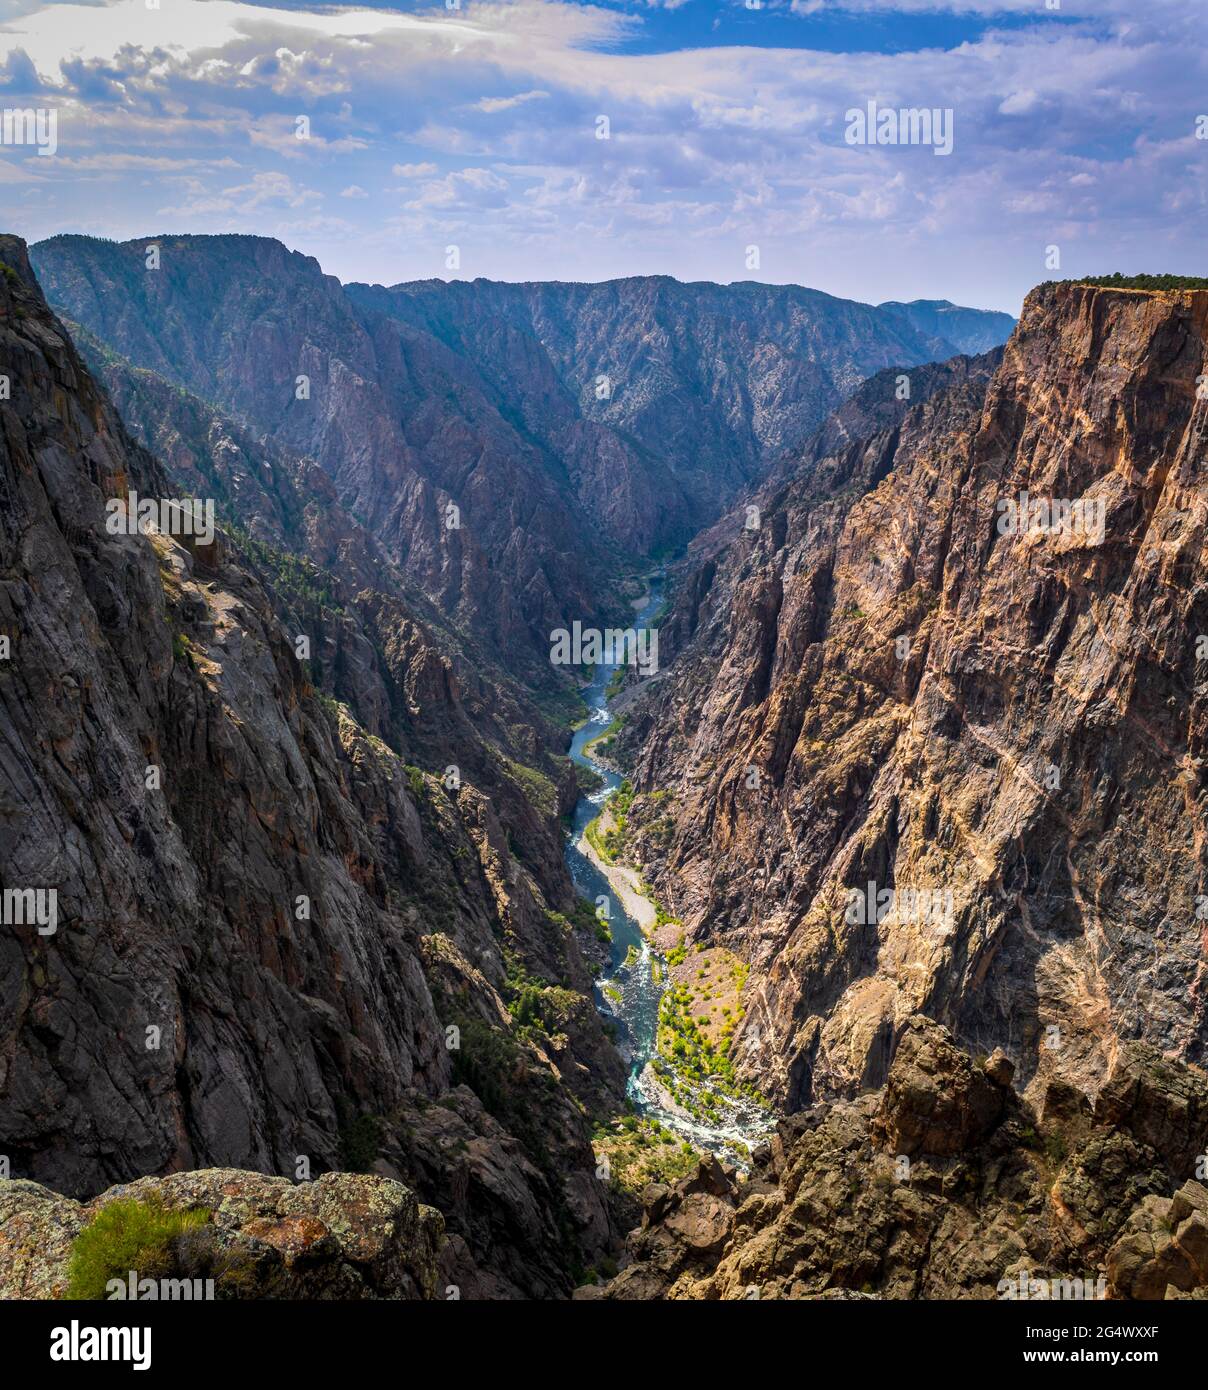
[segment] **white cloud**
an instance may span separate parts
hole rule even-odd
[[[498,98],[483,97],[475,105],[476,109],[489,114],[510,110],[531,101],[549,98],[549,93],[542,90],[531,90],[506,97]]]
[[[0,82],[8,93],[34,92],[61,111],[58,160],[0,156],[0,178],[54,192],[72,225],[144,232],[165,211],[202,230],[235,224],[267,234],[285,225],[334,270],[364,275],[366,256],[382,280],[435,271],[426,258],[454,232],[482,257],[473,273],[571,276],[658,270],[745,279],[744,246],[760,243],[766,278],[803,280],[870,297],[957,293],[961,278],[1010,280],[1001,302],[1044,273],[1041,249],[1062,225],[1072,258],[1143,244],[1142,230],[1177,206],[1180,226],[1160,231],[1172,260],[1196,254],[1193,228],[1204,213],[1207,145],[1190,138],[1208,81],[1197,0],[1062,0],[1061,25],[1047,24],[1036,0],[853,0],[820,8],[886,16],[932,12],[1035,18],[952,46],[891,53],[738,46],[640,52],[643,14],[549,0],[463,0],[462,10],[297,9],[227,0],[167,0],[158,12],[138,0],[36,7],[0,27]],[[874,98],[883,104],[953,107],[957,145],[950,160],[917,149],[849,148],[841,140],[846,108]],[[170,210],[158,204],[151,174],[184,190]],[[338,199],[347,223],[320,213],[323,198]],[[809,42],[808,5],[799,0],[801,43]],[[611,140],[595,139],[598,115],[609,116]],[[310,120],[310,140],[295,139],[299,115]],[[341,227],[358,229],[355,254]],[[58,227],[30,214],[44,234]]]

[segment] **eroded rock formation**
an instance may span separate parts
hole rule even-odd
[[[887,396],[872,433],[855,443],[842,424],[765,498],[757,529],[744,530],[741,511],[684,570],[671,629],[680,654],[673,668],[632,702],[622,745],[643,795],[630,808],[631,850],[692,942],[723,945],[751,964],[746,1017],[735,1039],[742,1070],[789,1109],[881,1084],[905,1019],[920,1011],[948,1023],[961,1045],[986,1054],[1002,1047],[1031,1096],[1058,1078],[1097,1094],[1125,1040],[1145,1040],[1172,1057],[1202,1062],[1207,1034],[1203,988],[1205,589],[1204,335],[1208,293],[1115,291],[1065,283],[1035,290],[1000,363],[968,363],[949,386],[900,411]],[[1010,503],[1037,522],[1036,501],[1068,507],[1065,526],[1010,525]]]
[[[1054,1081],[1037,1114],[1011,1087],[1011,1071],[1000,1056],[977,1063],[961,1052],[943,1027],[919,1015],[908,1022],[884,1088],[854,1100],[821,1103],[783,1121],[748,1175],[710,1159],[674,1186],[646,1188],[642,1226],[629,1237],[627,1262],[614,1281],[576,1291],[584,1299],[797,1299],[851,1296],[942,1299],[1064,1299],[1208,1297],[1208,1196],[1201,1153],[1208,1145],[1208,1079],[1195,1068],[1167,1063],[1148,1044],[1124,1044],[1097,1102]]]

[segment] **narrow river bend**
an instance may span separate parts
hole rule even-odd
[[[585,725],[575,732],[569,752],[570,759],[600,775],[605,786],[577,801],[565,853],[567,864],[579,893],[593,903],[602,896],[609,898],[612,939],[608,968],[595,985],[596,1007],[616,1026],[618,1047],[629,1068],[627,1094],[637,1111],[656,1119],[701,1148],[730,1155],[768,1132],[771,1117],[757,1106],[733,1105],[723,1124],[714,1127],[697,1121],[677,1106],[669,1107],[646,1067],[655,1055],[660,1006],[668,978],[667,963],[626,910],[616,887],[578,847],[586,827],[600,812],[602,805],[623,780],[619,774],[600,764],[584,750],[613,719],[606,692],[619,663],[597,665],[591,683],[580,692],[591,713]],[[649,593],[636,610],[633,623],[637,629],[646,626],[661,606],[664,587],[662,575],[649,576]]]

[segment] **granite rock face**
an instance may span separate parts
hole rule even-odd
[[[659,275],[588,284],[425,281],[391,287],[348,286],[351,298],[441,342],[469,363],[565,470],[595,525],[624,549],[645,553],[685,542],[719,515],[739,490],[759,479],[776,458],[800,444],[865,377],[890,366],[907,367],[957,355],[961,331],[949,340],[940,317],[914,322],[907,313],[853,303],[794,285],[687,283]],[[957,309],[993,343],[1004,342],[1014,324],[1008,315]]]
[[[747,1175],[710,1161],[672,1187],[647,1187],[641,1228],[629,1236],[626,1262],[614,1280],[575,1291],[580,1299],[802,1299],[860,1296],[939,1299],[1153,1299],[1208,1296],[1208,1187],[1172,1154],[1208,1147],[1208,1078],[1196,1068],[1166,1062],[1143,1044],[1122,1044],[1113,1080],[1138,1101],[1129,1108],[1083,1104],[1047,1119],[957,1048],[946,1029],[921,1015],[908,1020],[885,1087],[854,1100],[823,1102],[784,1120]],[[1141,1094],[1168,1101],[1173,1127],[1163,1132],[1174,1148],[1156,1148]],[[1196,1103],[1190,1112],[1178,1104],[1190,1096]]]
[[[271,446],[312,459],[329,478],[344,509],[356,516],[439,608],[536,680],[549,677],[548,633],[576,618],[586,621],[619,602],[601,556],[581,545],[589,520],[537,447],[517,431],[463,362],[441,345],[382,316],[360,313],[336,280],[324,275],[316,262],[263,237],[160,237],[160,269],[147,270],[144,242],[120,245],[73,237],[51,239],[33,251],[35,262],[52,303],[131,363],[212,404]]]
[[[742,511],[684,566],[671,630],[679,655],[669,672],[634,698],[620,748],[641,793],[630,812],[634,853],[691,942],[724,945],[750,964],[749,1009],[735,1040],[742,1070],[790,1110],[883,1084],[904,1021],[919,1011],[945,1022],[971,1052],[1002,1052],[1033,1099],[1057,1080],[1095,1097],[1126,1040],[1145,1040],[1173,1059],[1205,1059],[1203,761],[1208,590],[1203,582],[1206,293],[1117,291],[1063,283],[1034,290],[1004,355],[966,364],[957,381],[902,410],[886,398],[871,434],[854,441],[843,421],[765,496],[756,528],[744,530]],[[1036,504],[1068,507],[1062,527]]]
[[[435,1169],[439,1124],[410,1122],[419,1110],[468,1128],[477,1164],[507,1197],[468,1181],[447,1213],[462,1276],[490,1281],[502,1296],[566,1293],[573,1269],[611,1239],[584,1103],[615,1105],[624,1073],[587,996],[591,979],[569,919],[575,896],[561,860],[558,812],[570,792],[512,760],[518,746],[468,718],[449,656],[397,595],[386,594],[394,645],[356,604],[345,611],[349,639],[364,653],[363,677],[347,676],[350,702],[337,703],[298,648],[296,567],[269,562],[235,532],[200,546],[166,531],[126,534],[107,527],[110,502],[183,495],[157,459],[134,442],[43,300],[21,242],[0,238],[0,357],[12,394],[0,407],[0,739],[0,880],[6,891],[0,939],[0,1140],[12,1174],[82,1198],[136,1177],[221,1165],[289,1176],[384,1162],[405,1176]],[[522,978],[546,1000],[547,1029],[518,1029],[508,1007]],[[545,1228],[515,1221],[505,1261],[483,1232],[526,1206],[546,1213]],[[407,752],[439,770],[445,756],[463,768],[458,787],[404,761]],[[405,699],[373,714],[373,674]],[[536,723],[507,734],[546,758]],[[323,571],[304,569],[305,586],[331,583]]]

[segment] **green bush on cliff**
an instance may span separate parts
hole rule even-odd
[[[340,1166],[343,1171],[354,1173],[368,1173],[379,1156],[382,1133],[382,1123],[376,1116],[366,1113],[358,1116],[342,1126],[339,1133]]]
[[[65,1298],[76,1300],[103,1300],[106,1296],[106,1284],[113,1279],[126,1280],[130,1270],[144,1278],[171,1277],[175,1264],[173,1247],[177,1238],[210,1222],[210,1212],[203,1208],[180,1211],[167,1210],[158,1200],[141,1200],[130,1198],[109,1202],[76,1238],[72,1247]]]
[[[1099,287],[1156,291],[1186,289],[1199,290],[1208,289],[1208,278],[1165,274],[1139,274],[1126,276],[1117,272],[1109,275],[1080,277],[1074,280],[1056,283],[1074,283]]]
[[[604,944],[609,944],[612,939],[612,934],[607,922],[600,919],[595,906],[589,901],[583,898],[577,898],[575,905],[571,912],[570,917],[576,929],[588,933],[594,934],[597,940]]]
[[[536,769],[508,758],[500,753],[500,758],[510,778],[519,788],[536,811],[542,816],[552,817],[557,814],[558,797],[555,785],[546,775]]]
[[[515,1085],[519,1058],[519,1050],[515,1039],[502,1030],[493,1028],[478,1018],[456,1015],[454,1019],[460,1031],[459,1048],[450,1053],[454,1084],[466,1084],[473,1090],[490,1113],[505,1123],[519,1098]]]

